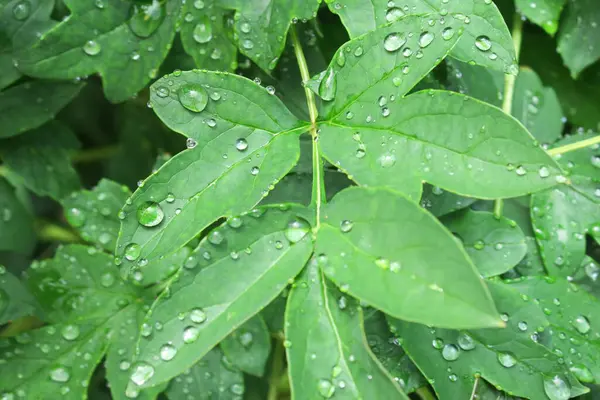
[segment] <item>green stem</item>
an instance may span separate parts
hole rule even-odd
[[[432,393],[428,386],[426,386],[416,389],[416,393],[419,397],[420,399],[425,400],[436,400],[436,396]]]
[[[311,204],[316,208],[316,222],[315,231],[318,231],[320,225],[321,207],[324,202],[324,197],[323,164],[318,145],[319,136],[316,123],[318,115],[315,96],[311,89],[306,86],[306,82],[310,81],[310,75],[304,53],[295,28],[294,26],[290,31],[292,41],[300,72],[304,87],[311,124],[310,131],[312,139],[313,179],[313,191]]]
[[[81,151],[76,153],[72,156],[72,163],[89,163],[99,161],[104,159],[109,158],[117,153],[120,147],[116,145],[110,145],[112,146],[99,147]]]
[[[547,152],[551,155],[556,155],[578,150],[598,144],[600,144],[600,135],[585,140],[576,142],[563,146],[548,150]]]
[[[68,229],[52,223],[44,222],[38,222],[39,226],[37,230],[37,234],[40,241],[51,242],[55,241],[71,243],[77,243],[81,242],[81,238],[77,234],[72,231]]]
[[[518,70],[516,75],[508,74],[505,75],[504,88],[504,95],[502,108],[505,113],[511,115],[513,107],[514,93]],[[515,13],[513,20],[513,25],[512,36],[517,62],[519,61],[522,42],[523,32],[523,21],[519,13]],[[496,199],[494,207],[494,214],[496,218],[500,218],[503,210],[503,199]]]
[[[13,321],[0,332],[0,337],[12,337],[18,335],[19,333],[27,331],[43,326],[43,322],[35,316],[26,316]]]
[[[269,384],[269,388],[268,393],[267,400],[277,400],[278,396],[278,391],[281,379],[281,375],[284,368],[284,347],[281,341],[277,340],[275,342],[275,347],[273,355],[270,375]]]

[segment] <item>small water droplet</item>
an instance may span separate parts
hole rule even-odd
[[[378,158],[378,163],[379,163],[381,167],[386,168],[392,167],[396,162],[396,157],[394,154],[390,153],[385,153]]]
[[[173,359],[176,355],[177,353],[177,349],[173,346],[169,344],[168,344],[161,346],[160,353],[160,358],[164,361],[169,361]]]
[[[129,20],[129,26],[132,32],[137,36],[142,38],[146,38],[152,35],[161,25],[166,15],[165,6],[160,0],[153,0],[145,4],[133,4],[131,11],[131,16]]]
[[[94,56],[100,53],[101,51],[101,45],[95,41],[93,40],[89,40],[84,44],[83,49],[83,50],[87,55]]]
[[[80,333],[79,327],[75,325],[69,324],[70,325],[65,325],[61,330],[61,334],[64,339],[69,341],[73,341],[79,337]]]
[[[62,366],[57,366],[59,367],[53,368],[50,372],[50,377],[52,381],[59,382],[61,383],[68,382],[70,378],[70,374],[67,368]]]
[[[498,353],[497,358],[501,365],[507,368],[510,368],[514,366],[517,362],[517,361],[513,355],[509,353]]]
[[[490,50],[492,46],[492,42],[491,41],[487,36],[482,35],[477,37],[475,41],[475,45],[480,51],[484,51],[485,52]]]
[[[191,310],[190,315],[190,320],[195,323],[200,324],[205,322],[207,318],[206,312],[200,308],[195,308]]]
[[[199,23],[196,24],[192,33],[193,38],[196,42],[202,44],[207,43],[212,40],[213,34],[212,25],[210,19],[208,15],[203,15],[200,19]]]
[[[19,21],[22,21],[28,18],[31,12],[31,6],[29,2],[30,1],[25,0],[17,2],[14,6],[12,10],[14,18]]]
[[[446,27],[442,32],[442,38],[445,40],[449,40],[453,38],[455,33],[455,30],[451,27]]]
[[[579,381],[586,383],[593,383],[595,379],[593,373],[584,365],[580,364],[576,364],[569,367],[570,370],[576,377]]]
[[[342,220],[340,224],[340,229],[343,233],[347,233],[351,231],[353,227],[353,222],[349,220]]]
[[[127,260],[131,261],[135,261],[140,256],[141,252],[141,246],[135,243],[130,243],[132,244],[127,245],[125,249],[124,255]]]
[[[405,14],[400,7],[390,7],[386,12],[386,19],[388,22],[392,22],[397,20],[404,16]]]
[[[285,231],[284,232],[285,237],[287,238],[290,243],[296,243],[303,239],[307,235],[311,228],[309,223],[305,220],[301,218],[298,218],[289,222]]]
[[[71,225],[76,228],[80,227],[84,225],[86,221],[86,216],[84,212],[80,209],[78,208],[69,208],[66,212],[65,216],[70,225]]]
[[[475,348],[475,342],[472,337],[465,333],[461,333],[457,340],[458,345],[461,349],[466,351],[471,350]]]
[[[334,395],[335,391],[335,387],[332,383],[332,382],[326,379],[322,379],[318,381],[318,386],[317,388],[320,395],[325,398],[330,398]]]
[[[460,352],[458,348],[455,345],[451,344],[447,344],[443,347],[442,352],[442,356],[445,360],[450,361],[454,361],[458,359],[459,357]]]
[[[179,100],[183,107],[193,112],[200,112],[204,110],[207,106],[209,97],[206,91],[200,84],[193,83],[189,83],[180,87],[178,91],[178,96]]]

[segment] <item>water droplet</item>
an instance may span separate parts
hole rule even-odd
[[[253,336],[252,332],[247,331],[239,335],[238,339],[240,343],[243,347],[248,348],[252,346],[254,337]]]
[[[326,71],[326,72],[323,78],[320,83],[319,88],[319,95],[322,99],[326,101],[330,101],[334,99],[337,89],[337,81],[335,71],[331,68]]]
[[[527,322],[523,321],[520,321],[517,325],[518,329],[521,331],[527,331],[528,327],[528,326]]]
[[[89,40],[84,44],[83,49],[83,50],[87,55],[94,56],[100,53],[101,51],[101,45],[95,41],[93,40]]]
[[[332,383],[332,382],[326,379],[322,379],[318,382],[318,386],[317,388],[320,395],[325,398],[330,398],[334,395],[335,391],[335,387]]]
[[[287,238],[290,243],[296,243],[303,239],[307,235],[311,228],[309,223],[305,220],[301,218],[297,218],[297,219],[289,222],[285,231],[284,232],[285,237]]]
[[[353,222],[349,220],[342,220],[340,224],[340,230],[344,233],[350,232],[352,230],[353,226]]]
[[[86,216],[85,214],[81,209],[77,208],[69,208],[66,212],[65,216],[70,225],[76,228],[80,227],[84,225],[86,220]]]
[[[442,32],[442,38],[445,40],[449,40],[453,38],[455,33],[455,30],[451,27],[446,27]]]
[[[131,365],[129,361],[124,360],[119,363],[119,369],[123,371],[127,370],[129,369]]]
[[[395,32],[397,33],[392,33],[386,36],[384,40],[384,47],[386,51],[391,52],[395,52],[399,50],[407,41],[406,36],[402,33]]]
[[[127,245],[125,249],[124,255],[127,260],[132,261],[136,260],[140,256],[141,252],[141,246],[135,243],[130,243],[132,244]]]
[[[80,334],[80,332],[79,328],[75,325],[69,324],[70,325],[65,325],[61,330],[61,334],[64,339],[70,341],[72,341],[78,338]]]
[[[397,261],[394,261],[390,263],[390,271],[394,273],[398,273],[401,269],[401,263]]]
[[[207,43],[211,40],[213,36],[212,29],[212,25],[208,15],[203,15],[198,23],[195,27],[192,34],[194,40],[198,43],[202,44]]]
[[[570,370],[576,377],[579,381],[586,383],[593,383],[595,379],[594,378],[593,373],[585,366],[581,364],[578,364],[570,366]]]
[[[433,33],[426,31],[420,35],[418,42],[421,48],[425,48],[430,45],[433,41],[435,37]]]
[[[200,308],[195,308],[191,310],[190,315],[190,320],[195,323],[200,324],[206,321],[207,317],[206,313]]]
[[[498,353],[498,354],[497,358],[501,365],[507,368],[510,368],[514,366],[517,362],[517,361],[513,355],[509,353]]]
[[[437,338],[432,341],[432,347],[434,347],[436,349],[442,349],[444,345],[443,339]]]
[[[144,363],[140,363],[142,364],[137,365],[133,373],[130,378],[133,383],[140,386],[146,383],[154,374],[154,369],[151,365]]]
[[[360,148],[356,150],[355,155],[355,156],[360,159],[365,157],[363,156],[367,155],[366,154],[365,150],[361,148]]]
[[[242,43],[242,47],[247,50],[250,50],[254,48],[254,43],[249,39],[244,39]]]
[[[169,95],[170,91],[167,87],[164,86],[160,86],[156,88],[156,93],[158,97],[165,98]]]
[[[208,236],[208,240],[211,244],[216,245],[218,245],[222,243],[224,239],[224,237],[222,233],[220,231],[216,230],[214,231],[212,231]]]
[[[152,35],[159,27],[162,23],[166,15],[164,3],[158,0],[153,0],[147,4],[134,4],[132,7],[131,16],[129,20],[129,26],[132,32],[137,36],[142,38],[146,38]]]
[[[571,389],[569,384],[559,376],[555,375],[554,377],[546,377],[543,382],[544,386],[544,390],[546,394],[550,400],[568,400],[571,396]]]
[[[364,51],[362,47],[360,46],[359,46],[355,49],[354,54],[357,57],[363,56],[362,55]]]
[[[159,224],[163,221],[164,217],[164,213],[160,205],[156,203],[151,201],[147,201],[142,204],[138,207],[136,215],[138,222],[142,225],[146,227],[153,227]]]
[[[458,338],[457,342],[459,346],[462,350],[467,350],[465,351],[471,350],[475,348],[475,342],[472,337],[465,333],[462,333]]]
[[[522,176],[526,175],[527,174],[527,170],[522,166],[518,166],[515,171],[517,175]]]
[[[200,84],[192,83],[188,83],[188,84],[181,86],[178,91],[178,96],[179,100],[183,107],[193,112],[199,112],[203,111],[206,107],[208,103],[208,96],[207,92]]]
[[[243,395],[245,390],[243,385],[238,383],[235,383],[231,385],[230,390],[233,394],[235,394],[239,396]]]
[[[487,36],[481,35],[476,38],[475,42],[475,46],[480,50],[485,52],[490,50],[492,46],[492,42],[491,41]]]
[[[345,53],[342,49],[341,51],[339,51],[336,61],[338,65],[338,66],[342,67],[345,65],[346,61]]]
[[[447,344],[443,347],[442,352],[442,356],[445,360],[449,361],[453,361],[459,358],[459,354],[460,352],[458,348],[455,345],[451,344]]]
[[[386,19],[388,22],[392,22],[397,20],[404,16],[406,14],[400,8],[396,7],[392,7],[387,10],[386,15]]]
[[[388,168],[393,166],[396,162],[396,158],[395,154],[387,153],[382,155],[378,158],[378,163],[384,168]]]
[[[538,172],[540,177],[542,178],[546,178],[550,176],[550,170],[546,167],[544,166],[540,168]]]
[[[169,361],[173,359],[177,353],[177,349],[173,346],[168,344],[161,346],[160,353],[160,358],[164,361]]]
[[[197,141],[192,138],[187,138],[186,142],[186,146],[188,149],[192,149],[196,147],[197,145]]]
[[[31,12],[31,6],[29,2],[30,1],[24,0],[16,3],[13,8],[12,11],[14,18],[19,21],[22,21],[28,18]]]
[[[59,367],[53,368],[50,372],[50,377],[53,381],[62,383],[67,382],[70,378],[70,374],[66,367],[60,366]]]
[[[573,325],[579,333],[584,334],[588,333],[590,331],[591,327],[589,321],[585,316],[582,315],[578,315],[572,322]]]

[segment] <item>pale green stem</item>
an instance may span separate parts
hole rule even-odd
[[[547,152],[551,155],[556,155],[578,150],[598,144],[600,144],[600,135],[585,140],[576,142],[563,146],[548,150]]]
[[[281,379],[281,375],[284,368],[284,347],[281,341],[276,340],[272,361],[267,400],[278,400],[278,394],[279,384]]]
[[[82,241],[80,237],[69,229],[51,223],[41,222],[37,230],[37,234],[40,241],[51,242],[56,241],[70,243],[78,243]]]
[[[321,207],[324,202],[323,164],[318,147],[318,133],[316,123],[318,115],[315,96],[311,89],[304,85],[304,87],[311,124],[310,131],[312,139],[313,178],[313,187],[312,204],[316,210],[316,222],[315,231],[318,231],[320,225]],[[302,80],[305,85],[310,79],[310,75],[304,53],[295,28],[293,26],[290,33]]]
[[[514,94],[515,86],[517,75],[507,74],[505,75],[504,90],[504,94],[502,108],[505,113],[511,115],[512,113]],[[519,13],[515,13],[513,23],[512,37],[517,61],[519,61],[522,42],[523,30],[523,21]],[[494,214],[496,218],[500,218],[503,210],[503,199],[496,199],[494,206]]]
[[[427,386],[425,386],[420,388],[416,389],[416,393],[419,397],[420,399],[425,400],[436,400],[436,397]]]

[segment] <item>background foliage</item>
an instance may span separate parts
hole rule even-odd
[[[485,399],[518,398],[559,400],[600,397],[600,155],[600,4],[591,0],[147,0],[0,0],[0,399],[271,399]]]

